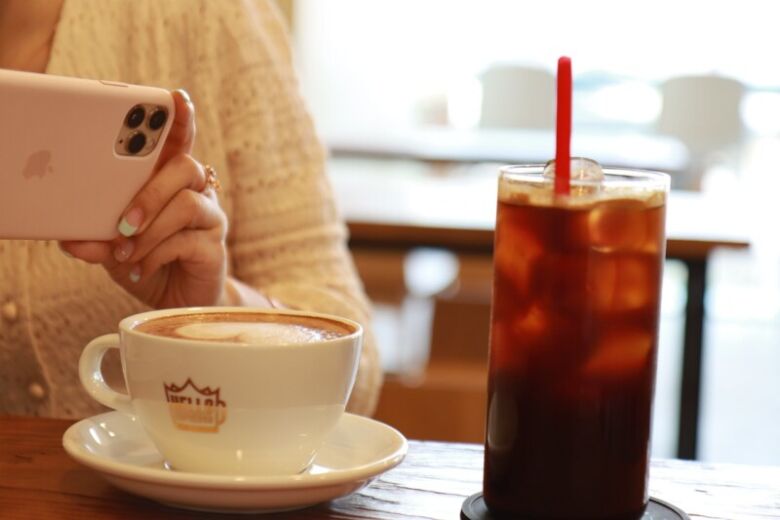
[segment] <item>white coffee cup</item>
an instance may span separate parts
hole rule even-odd
[[[190,472],[245,475],[283,475],[300,473],[310,465],[319,447],[342,415],[355,380],[362,340],[362,327],[353,321],[323,314],[282,310],[264,310],[230,307],[163,309],[130,316],[119,323],[119,334],[109,334],[92,340],[82,352],[79,369],[82,385],[99,403],[137,417],[172,469]],[[119,348],[128,395],[107,387],[101,372],[101,361],[107,349]]]

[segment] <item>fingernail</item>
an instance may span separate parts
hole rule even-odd
[[[140,266],[136,265],[129,271],[129,278],[131,282],[136,283],[140,280],[141,274]]]
[[[184,89],[178,89],[178,91],[181,95],[185,102],[187,104],[192,108],[194,109],[194,105],[190,97],[188,92]]]
[[[113,253],[114,257],[117,261],[122,262],[126,261],[132,254],[134,250],[134,244],[132,240],[128,240],[118,244]]]
[[[118,230],[123,236],[128,237],[133,236],[142,223],[143,217],[143,211],[139,208],[136,207],[127,212],[118,225]]]

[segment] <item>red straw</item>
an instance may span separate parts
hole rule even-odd
[[[567,57],[560,57],[558,61],[557,82],[556,144],[555,165],[555,194],[560,195],[568,195],[570,191],[570,149],[572,118],[572,74],[571,59]]]

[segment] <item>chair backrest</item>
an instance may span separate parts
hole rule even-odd
[[[740,113],[740,106],[745,90],[744,85],[735,79],[714,75],[673,77],[662,84],[661,89],[663,104],[657,127],[658,132],[680,138],[688,147],[694,161],[704,162],[707,155],[739,144],[743,135],[743,125]]]
[[[552,73],[544,69],[513,65],[497,65],[489,67],[481,76],[482,95],[480,127],[489,128],[520,128],[553,129],[555,119],[555,79]]]

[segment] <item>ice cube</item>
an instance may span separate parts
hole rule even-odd
[[[606,252],[620,250],[642,249],[648,242],[657,242],[648,237],[651,231],[649,228],[650,220],[646,210],[645,203],[639,200],[625,199],[603,201],[591,210],[588,217],[588,222],[590,238],[594,248]]]
[[[490,366],[496,369],[508,371],[519,370],[522,365],[525,358],[525,354],[521,346],[516,344],[513,337],[510,332],[510,325],[501,319],[494,318],[490,332]]]
[[[601,166],[595,161],[591,159],[580,157],[572,157],[570,160],[570,176],[571,180],[599,181],[603,180],[604,176]],[[547,177],[555,177],[555,160],[550,160],[545,166],[543,175]]]
[[[534,303],[524,312],[514,317],[512,324],[512,334],[521,339],[529,339],[539,337],[549,330],[550,320],[539,303]]]
[[[584,375],[601,378],[614,378],[631,377],[647,366],[648,358],[653,346],[653,335],[647,331],[626,329],[622,330],[612,331],[600,339],[593,353],[585,362],[582,369]]]
[[[588,282],[596,309],[602,312],[622,312],[641,309],[652,303],[656,288],[658,283],[659,263],[657,256],[645,254],[619,254],[593,253],[591,257],[591,268]]]
[[[520,295],[528,295],[531,288],[533,265],[542,257],[543,247],[539,240],[529,228],[517,222],[513,222],[507,212],[501,211],[499,217],[496,233],[496,246],[494,256],[495,268],[500,279],[508,280],[514,290]]]

